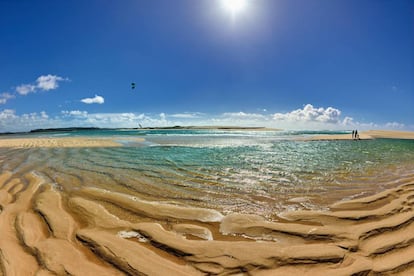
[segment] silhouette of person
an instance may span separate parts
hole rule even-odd
[[[357,130],[355,130],[355,139],[359,140],[359,135]]]
[[[355,139],[355,130],[352,130],[352,139]]]

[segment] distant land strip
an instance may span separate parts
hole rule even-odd
[[[34,129],[27,132],[4,132],[0,133],[0,135],[11,135],[18,134],[37,133],[60,132],[86,131],[101,130],[162,130],[243,130],[266,131],[281,131],[282,129],[271,128],[261,127],[252,127],[230,126],[168,126],[164,127],[152,127],[130,128],[110,128],[88,127],[76,127],[54,128],[48,128]]]

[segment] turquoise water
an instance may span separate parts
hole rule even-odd
[[[60,133],[29,134],[28,137],[39,136],[43,137],[78,136],[110,137],[123,144],[121,148],[60,148],[0,149],[1,171],[9,170],[20,174],[35,171],[62,189],[72,193],[82,186],[93,186],[137,195],[144,199],[171,202],[176,204],[206,207],[217,209],[223,212],[234,212],[257,213],[267,216],[286,210],[302,208],[318,209],[338,200],[369,194],[398,184],[405,179],[414,177],[414,140],[398,140],[382,139],[362,141],[299,141],[298,138],[319,134],[322,132],[234,131],[191,130],[96,130]],[[145,138],[143,142],[131,140],[131,137]]]

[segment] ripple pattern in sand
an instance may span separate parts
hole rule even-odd
[[[414,180],[410,177],[400,179],[400,186],[369,197],[341,202],[332,206],[330,211],[299,211],[281,214],[277,221],[268,221],[257,215],[232,214],[225,216],[214,210],[192,207],[185,207],[144,200],[138,197],[97,188],[83,187],[74,193],[68,194],[56,189],[54,185],[32,172],[18,178],[10,172],[4,172],[0,177],[0,227],[2,231],[0,242],[0,267],[3,275],[34,275],[38,274],[101,275],[225,275],[239,273],[253,275],[343,275],[409,274],[414,272]]]

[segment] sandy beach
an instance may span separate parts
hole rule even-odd
[[[0,227],[2,234],[0,241],[0,269],[2,275],[205,275],[372,275],[410,275],[414,274],[414,179],[412,175],[401,176],[392,188],[371,196],[335,203],[326,211],[293,211],[279,214],[271,222],[260,216],[234,213],[225,215],[215,210],[155,202],[127,194],[94,187],[83,187],[67,192],[33,172],[19,175],[9,171],[2,171],[0,175]],[[119,146],[118,142],[108,139],[71,138],[0,139],[0,147],[68,147]],[[412,133],[373,131],[361,133],[361,137],[412,139]]]
[[[116,147],[122,145],[112,139],[106,138],[95,138],[73,137],[69,138],[64,137],[60,138],[4,138],[0,139],[0,147],[22,148],[41,147],[48,147],[46,148],[54,147],[58,148],[77,147]],[[138,139],[141,141],[143,139]]]
[[[379,138],[396,139],[414,139],[414,132],[400,131],[375,130],[371,130],[367,131],[364,131],[359,134],[359,139],[362,140],[366,140]],[[340,134],[338,135],[320,135],[304,139],[305,140],[353,140],[352,135],[350,134]]]
[[[1,256],[1,267],[3,275],[62,275],[68,273],[72,275],[121,275],[125,274],[136,275],[141,273],[149,275],[191,275],[249,273],[253,275],[296,275],[300,273],[307,275],[351,275],[361,273],[407,274],[414,273],[414,241],[414,178],[400,179],[400,186],[370,197],[338,203],[332,206],[329,212],[300,211],[282,214],[279,220],[271,222],[258,216],[233,214],[225,216],[213,210],[193,208],[185,208],[164,204],[158,204],[127,195],[94,188],[84,188],[73,194],[62,194],[49,183],[45,183],[34,174],[29,174],[20,179],[13,176],[12,172],[2,172],[0,179],[0,202],[1,206],[0,223],[3,235],[0,240]]]

